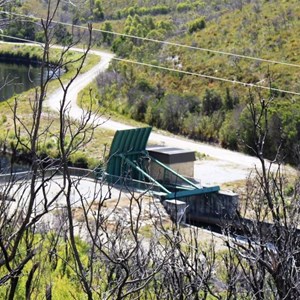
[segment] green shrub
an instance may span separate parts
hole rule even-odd
[[[78,151],[70,157],[70,159],[72,166],[79,168],[88,168],[88,159],[85,153],[81,152],[82,151]]]
[[[192,5],[190,3],[184,2],[183,3],[179,3],[176,8],[177,11],[181,13],[181,12],[185,12],[188,11],[192,9]]]
[[[2,120],[2,124],[7,122],[7,116],[6,115],[2,115],[1,122]]]
[[[196,31],[204,29],[206,25],[205,20],[205,18],[203,17],[199,17],[201,18],[198,18],[188,23],[187,24],[188,28],[188,32],[191,33],[195,32]]]

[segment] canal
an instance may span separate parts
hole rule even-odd
[[[13,96],[21,93],[34,87],[38,85],[40,81],[40,69],[39,65],[27,62],[22,61],[22,62],[11,61],[6,59],[5,60],[0,58],[0,101],[3,101]]]

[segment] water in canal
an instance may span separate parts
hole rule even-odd
[[[0,101],[5,100],[13,96],[21,93],[38,85],[40,81],[40,68],[38,64],[35,64],[23,62],[16,62],[4,60],[0,60]]]

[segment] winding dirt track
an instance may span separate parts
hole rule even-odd
[[[152,132],[150,136],[150,142],[171,147],[177,147],[185,149],[189,149],[206,155],[211,159],[196,162],[195,167],[195,177],[200,178],[203,182],[212,184],[238,180],[246,178],[254,167],[259,165],[258,159],[239,153],[231,151],[214,146],[194,141],[180,137],[167,135],[160,133]],[[69,104],[69,116],[78,120],[83,116],[84,112],[76,103],[78,93],[87,85],[94,80],[99,73],[105,71],[113,57],[113,55],[105,52],[92,50],[91,53],[101,56],[101,62],[85,73],[77,77],[75,81],[71,85],[67,97],[67,101]],[[95,117],[94,121],[98,122],[104,128],[112,130],[118,130],[129,129],[133,127],[101,117]],[[59,89],[50,95],[46,102],[46,106],[55,111],[59,110],[61,100],[63,96],[63,89]],[[79,49],[77,51],[83,51]]]

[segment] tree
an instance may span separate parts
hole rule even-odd
[[[112,46],[111,45],[114,39],[113,36],[113,34],[108,33],[111,32],[113,28],[112,27],[111,23],[106,21],[106,23],[105,21],[102,27],[102,30],[104,30],[104,32],[102,32],[102,39],[105,44],[106,42],[108,46]]]
[[[226,110],[232,110],[234,107],[234,101],[230,93],[230,91],[228,87],[226,89],[225,104],[224,102]]]
[[[61,24],[57,24],[55,28],[54,35],[56,39],[58,44],[67,45],[71,44],[73,39],[72,34],[67,31],[66,26],[65,26]]]
[[[198,18],[192,21],[187,24],[188,28],[188,31],[190,34],[198,30],[200,30],[204,29],[206,25],[205,22],[205,18],[201,17],[202,18]]]
[[[234,271],[238,276],[230,278],[231,288],[236,291],[238,289],[244,291],[246,297],[258,299],[296,299],[300,296],[299,275],[299,243],[300,239],[299,230],[299,182],[297,178],[294,183],[289,184],[284,172],[283,159],[281,145],[278,146],[277,151],[270,162],[265,160],[264,152],[269,133],[269,111],[274,98],[271,94],[268,99],[259,93],[257,99],[251,92],[248,105],[250,115],[250,125],[252,129],[253,142],[248,147],[255,155],[259,159],[260,165],[257,169],[255,175],[249,179],[244,208],[241,211],[241,215],[239,232],[246,237],[244,242],[236,238],[230,239],[227,244],[229,250],[226,260],[231,263],[228,272]]]
[[[13,22],[11,22],[6,25],[4,30],[4,34],[10,36],[12,36],[24,39],[33,40],[35,39],[35,34],[36,30],[35,23],[31,20],[24,21],[20,20],[16,20]],[[7,38],[4,40],[11,41],[11,39]]]
[[[211,115],[215,112],[221,109],[222,105],[222,99],[220,95],[216,92],[213,90],[207,89],[206,88],[204,98],[203,96],[202,113],[205,115]]]
[[[102,3],[101,0],[96,0],[94,6],[93,13],[94,19],[100,21],[104,19],[104,15],[102,7]]]

